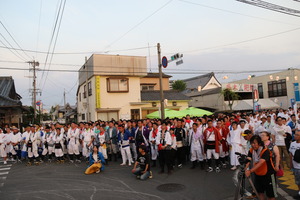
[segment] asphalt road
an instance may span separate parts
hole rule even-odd
[[[158,174],[159,168],[153,168],[153,178],[145,181],[138,180],[131,173],[132,167],[126,166],[120,166],[119,163],[111,162],[104,171],[98,174],[86,175],[84,173],[87,165],[85,163],[79,164],[72,164],[66,163],[62,164],[50,163],[44,163],[38,166],[25,166],[25,164],[14,164],[5,166],[0,162],[0,199],[6,200],[27,199],[38,199],[57,200],[64,199],[75,200],[109,199],[113,200],[124,199],[146,200],[150,199],[181,200],[216,200],[233,199],[235,188],[232,179],[233,172],[229,169],[224,169],[219,173],[214,172],[208,173],[198,168],[193,170],[189,169],[189,165],[183,167],[183,169],[176,169],[172,175],[162,174]],[[169,187],[160,186],[164,184],[181,184],[179,185],[169,185]],[[175,186],[180,186],[172,192]],[[159,190],[158,187],[162,187],[163,191]],[[286,199],[281,197],[277,199]]]

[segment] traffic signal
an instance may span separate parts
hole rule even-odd
[[[173,61],[178,59],[184,56],[183,55],[183,54],[176,53],[178,54],[173,54],[175,55],[171,56],[171,60]]]

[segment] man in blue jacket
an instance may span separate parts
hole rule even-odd
[[[120,124],[118,127],[119,130],[118,135],[118,142],[120,147],[122,158],[123,161],[121,165],[123,166],[126,165],[127,159],[128,161],[128,165],[131,166],[132,160],[132,156],[130,150],[130,142],[129,140],[131,135],[129,131],[127,130],[125,130],[124,124]]]

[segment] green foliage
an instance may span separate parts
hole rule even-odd
[[[240,97],[237,93],[231,90],[231,89],[226,88],[222,90],[221,93],[223,94],[225,102],[226,101],[228,101],[228,105],[231,111],[232,109],[232,108],[234,101],[239,99]]]
[[[175,90],[180,91],[184,91],[186,88],[186,83],[184,81],[180,80],[177,80],[172,83],[172,88]]]

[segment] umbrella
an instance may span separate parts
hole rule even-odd
[[[181,112],[169,109],[165,109],[165,118],[168,118],[166,117],[171,118],[182,117],[185,115],[181,113]],[[160,111],[155,111],[155,112],[148,114],[146,117],[150,119],[159,118],[160,118]]]
[[[188,114],[193,117],[202,117],[204,115],[212,115],[213,113],[211,112],[206,110],[193,107],[190,107],[186,109],[178,112],[182,113],[182,115],[186,116]]]

